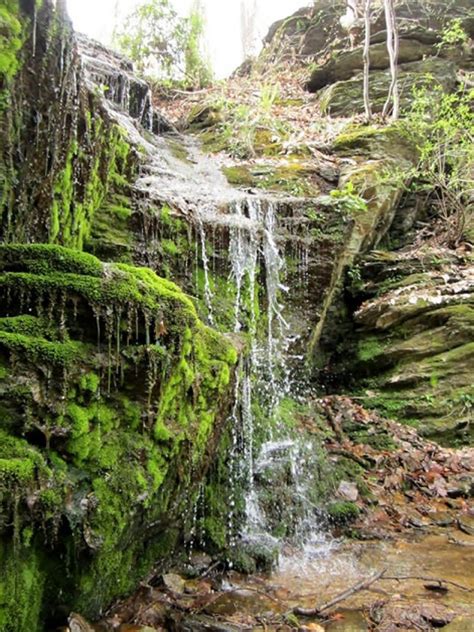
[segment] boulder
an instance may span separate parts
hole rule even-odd
[[[311,92],[315,92],[328,85],[349,79],[363,70],[363,50],[361,46],[353,50],[340,52],[322,66],[314,70],[306,87]],[[427,45],[415,40],[400,39],[399,64],[403,64],[421,60],[435,52],[432,46]],[[387,70],[390,64],[385,41],[370,46],[370,70]]]
[[[456,85],[456,63],[442,59],[430,58],[426,60],[403,64],[400,68],[399,81],[400,100],[402,112],[408,109],[413,99],[413,89],[431,85],[435,82],[448,92],[452,91]],[[344,81],[338,81],[321,91],[318,96],[323,113],[333,116],[349,116],[364,113],[363,90],[363,76],[359,74],[352,78]],[[370,99],[373,112],[381,112],[386,101],[391,80],[388,71],[381,71],[371,70],[370,75]]]

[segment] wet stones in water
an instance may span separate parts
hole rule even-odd
[[[368,624],[364,616],[361,612],[352,610],[342,610],[338,612],[339,617],[332,622],[325,628],[326,632],[367,632],[368,628]]]
[[[433,524],[440,527],[448,527],[452,525],[454,521],[452,516],[448,512],[444,512],[440,511],[440,512],[429,513],[429,517],[432,523]]]
[[[94,630],[90,624],[80,615],[75,613],[71,613],[68,620],[69,627],[68,628],[69,632],[94,632]]]
[[[277,566],[279,557],[279,548],[277,543],[266,543],[249,541],[247,542],[242,542],[237,550],[233,552],[229,559],[230,564],[233,570],[243,574],[250,575],[259,572],[269,572]]]
[[[469,535],[474,536],[474,516],[466,514],[467,515],[460,515],[458,518],[458,525],[460,530]]]
[[[119,631],[120,632],[157,632],[157,628],[153,628],[148,626],[133,625],[125,624],[120,626]]]
[[[185,587],[185,580],[181,576],[174,573],[169,573],[162,576],[163,585],[170,591],[176,594],[183,594]]]
[[[180,629],[184,632],[201,632],[205,630],[209,632],[242,632],[242,626],[217,621],[211,617],[203,615],[190,617],[185,620],[180,622]]]
[[[213,615],[230,616],[244,613],[248,615],[255,616],[263,615],[274,612],[275,607],[275,602],[263,594],[251,590],[242,589],[225,592],[221,595],[211,604],[206,608],[206,612]]]

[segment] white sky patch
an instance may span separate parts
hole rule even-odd
[[[241,7],[242,1],[250,8],[255,1],[257,7],[257,29],[258,41],[262,40],[271,24],[278,19],[286,17],[301,7],[310,5],[312,0],[202,0],[206,15],[207,24],[206,35],[206,47],[217,78],[227,77],[243,60],[241,33]],[[110,44],[115,24],[133,10],[140,0],[67,0],[69,12],[74,24],[75,29],[106,44]],[[182,15],[188,15],[193,0],[174,0],[173,5]]]

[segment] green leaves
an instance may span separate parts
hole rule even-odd
[[[444,225],[446,242],[455,245],[461,240],[464,229],[473,210],[474,190],[472,175],[474,168],[474,113],[472,109],[474,90],[462,89],[455,93],[446,94],[440,86],[421,87],[415,91],[412,109],[403,124],[406,134],[415,139],[420,156],[419,162],[412,174],[418,191],[423,191],[436,216]]]
[[[468,35],[464,29],[460,17],[451,21],[450,25],[445,28],[443,32],[441,42],[437,46],[439,50],[456,45],[463,44],[467,42],[469,38]]]
[[[335,189],[330,192],[330,196],[339,202],[340,202],[345,211],[351,214],[367,211],[367,202],[357,194],[353,182],[349,181],[344,187],[343,189]]]
[[[207,62],[203,58],[201,52],[201,42],[204,29],[204,20],[199,3],[196,3],[189,16],[185,18],[178,15],[169,0],[146,0],[129,15],[115,36],[115,42],[119,49],[135,63],[138,72],[166,84],[178,82],[186,87],[198,88],[210,82],[212,73]]]

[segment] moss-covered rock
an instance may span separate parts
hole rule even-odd
[[[64,13],[63,5],[53,6],[52,0],[34,1],[30,3],[7,2],[2,5],[0,19],[2,45],[2,60],[0,64],[0,112],[5,111],[0,129],[0,236],[5,242],[43,241],[81,249],[90,236],[95,213],[104,206],[112,213],[112,221],[117,219],[115,195],[130,197],[130,183],[138,159],[118,127],[110,118],[102,105],[102,96],[87,85],[77,57],[77,44],[68,18]],[[20,108],[12,104],[23,104]]]
[[[472,387],[474,318],[473,285],[469,266],[450,263],[443,264],[440,269],[404,276],[402,271],[409,267],[402,260],[397,276],[388,282],[377,297],[363,303],[355,317],[360,328],[357,334],[357,373],[365,380],[366,390],[362,395],[365,403],[379,410],[382,414],[416,426],[421,433],[449,444],[470,441],[470,421],[473,412],[474,392]]]
[[[352,221],[344,237],[344,244],[333,264],[331,280],[319,313],[320,317],[314,328],[310,346],[310,352],[317,363],[323,361],[323,355],[317,353],[319,343],[324,332],[328,330],[328,322],[333,320],[337,327],[338,319],[328,318],[329,312],[337,302],[346,271],[359,255],[377,246],[389,230],[395,216],[398,205],[405,188],[405,175],[417,163],[417,151],[413,142],[396,125],[380,128],[369,126],[350,127],[334,140],[334,149],[340,156],[352,158],[347,165],[342,168],[337,191],[333,191],[331,195],[334,202],[349,213]]]
[[[153,563],[166,560],[183,529],[187,515],[219,434],[237,354],[230,342],[201,323],[192,302],[174,284],[156,276],[151,270],[120,264],[102,264],[93,256],[50,245],[3,245],[0,256],[0,355],[2,404],[0,408],[0,490],[3,575],[0,580],[0,601],[5,631],[41,629],[64,608],[79,609],[93,618],[115,597],[132,589]],[[31,590],[31,601],[22,599],[25,590]],[[61,574],[53,565],[61,560]]]
[[[456,66],[454,62],[442,59],[431,58],[426,60],[403,64],[401,65],[399,74],[400,88],[400,99],[402,114],[408,109],[413,100],[413,90],[436,84],[448,92],[452,91],[456,85]],[[342,116],[346,117],[364,113],[363,88],[363,76],[359,74],[350,79],[337,81],[333,83],[319,93],[320,104],[323,113],[332,116]],[[370,74],[370,99],[373,112],[382,112],[386,100],[390,84],[390,76],[388,72],[373,70]]]

